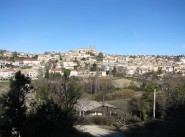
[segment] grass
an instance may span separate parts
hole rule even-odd
[[[112,92],[104,94],[105,101],[106,100],[111,100],[124,99],[128,99],[133,97],[137,92],[131,89],[122,89]],[[95,100],[100,101],[102,101],[103,94],[101,93],[95,95]]]
[[[82,99],[84,98],[92,100],[95,98],[92,96],[95,96],[89,93],[83,93],[81,97],[79,98]]]
[[[0,94],[7,92],[10,88],[10,81],[0,81]],[[33,85],[34,86],[36,82],[36,80],[32,80],[31,85]]]
[[[9,86],[10,82],[8,81],[1,81],[0,84],[0,94],[7,92],[9,90]]]

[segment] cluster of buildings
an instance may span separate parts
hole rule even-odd
[[[21,52],[12,52],[8,51],[0,50],[0,80],[8,80],[19,70],[26,75],[33,79],[37,79],[39,77],[44,77],[46,70],[48,69],[50,73],[58,73],[62,74],[62,68],[71,69],[71,75],[84,77],[88,77],[92,75],[99,74],[97,75],[105,77],[108,75],[110,76],[112,71],[115,67],[119,74],[123,74],[127,76],[140,75],[153,71],[159,71],[163,74],[170,73],[179,73],[183,75],[185,74],[185,56],[158,56],[146,55],[148,56],[140,55],[133,55],[135,56],[127,55],[118,55],[102,54],[101,52],[97,52],[95,47],[88,48],[82,48],[74,50],[71,50],[65,53],[48,52],[41,54],[32,54]],[[96,71],[90,69],[96,64]]]

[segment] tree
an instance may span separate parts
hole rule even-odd
[[[31,83],[31,79],[28,77],[27,77],[19,71],[15,74],[15,79],[11,79],[10,82],[10,88],[9,92],[1,97],[1,101],[4,112],[2,117],[8,126],[9,128],[3,130],[7,130],[8,133],[12,136],[17,137],[21,136],[22,137],[25,129],[26,115],[26,109],[27,111],[26,102],[26,96],[30,90],[31,89],[29,85]]]
[[[157,72],[153,71],[149,72],[148,72],[142,75],[144,79],[148,79],[157,80],[159,79],[158,74]]]
[[[38,59],[38,55],[36,55],[32,58],[37,59]]]
[[[23,74],[20,71],[15,74],[15,78],[11,80],[10,89],[8,93],[3,95],[0,99],[0,126],[1,136],[4,137],[50,137],[73,136],[78,136],[78,133],[74,130],[73,126],[76,119],[76,117],[74,109],[74,105],[81,94],[81,83],[79,78],[73,77],[69,77],[61,79],[60,81],[56,80],[50,80],[43,78],[39,80],[35,83],[36,88],[31,92],[34,93],[31,97],[32,101],[27,100],[27,96],[30,90],[32,89],[30,85],[31,79]]]
[[[54,137],[71,136],[74,134],[70,132],[74,131],[73,130],[73,125],[76,120],[76,118],[73,112],[66,109],[61,108],[60,106],[51,100],[47,100],[47,101],[36,108],[36,114],[32,115],[29,117],[29,121],[27,125],[26,137]]]
[[[62,77],[60,73],[56,72],[53,73],[52,71],[49,75],[49,78],[52,79],[60,79]]]
[[[46,69],[45,76],[46,79],[49,79],[49,69]]]
[[[97,69],[97,64],[95,62],[90,69],[90,71],[96,71]]]
[[[159,91],[159,85],[153,81],[149,81],[149,83],[148,81],[144,87],[144,90],[142,96],[137,98],[134,98],[130,101],[129,106],[130,111],[132,115],[136,115],[137,116],[143,121],[145,121],[147,117],[148,118],[152,118],[153,110],[152,112],[153,108],[153,97],[154,89],[156,89],[156,87]],[[162,116],[162,112],[160,104],[160,101],[158,97],[157,96],[156,109],[156,117],[158,118]]]
[[[184,105],[185,101],[185,77],[180,76],[176,76],[171,75],[164,77],[164,89],[163,87],[165,94],[166,98],[167,96],[166,105],[168,107],[182,105]]]
[[[160,67],[158,67],[157,73],[158,75],[162,74],[162,68]]]
[[[136,76],[140,75],[142,70],[140,69],[142,68],[137,67],[134,74]]]
[[[101,51],[98,55],[98,58],[103,58],[104,57],[102,52]]]
[[[82,57],[81,59],[82,61],[86,61],[86,58]]]
[[[14,60],[17,56],[17,52],[15,51],[16,52],[12,52],[12,57]]]
[[[63,68],[62,70],[64,74],[64,80],[67,80],[70,76],[71,71],[68,69]]]
[[[127,71],[127,68],[122,66],[118,66],[116,70],[117,70],[117,75],[121,76],[125,76]]]
[[[149,110],[148,106],[149,107],[145,100],[142,98],[133,98],[133,99],[129,101],[128,108],[131,114],[136,116],[140,118],[141,121],[147,120],[146,119],[148,116],[147,112],[148,114],[148,108]]]
[[[115,65],[112,71],[112,75],[115,77],[117,74],[117,69]]]
[[[62,81],[57,84],[57,93],[56,95],[60,98],[59,102],[61,106],[62,104],[64,108],[70,110],[72,110],[77,101],[80,97],[82,93],[83,89],[83,87],[79,78],[75,77],[71,77],[66,80]]]
[[[102,52],[100,52],[96,58],[98,62],[102,62],[103,61],[103,57],[104,57]]]
[[[50,52],[45,51],[44,53],[45,55],[49,53]]]
[[[35,87],[36,92],[36,96],[37,104],[42,104],[49,100],[50,100],[56,103],[62,107],[62,108],[69,109],[73,109],[73,107],[77,100],[81,95],[83,88],[83,86],[80,78],[72,76],[70,78],[70,70],[65,69],[64,72],[64,76],[60,79],[56,79],[48,80],[43,78],[38,80],[36,83],[36,89]]]

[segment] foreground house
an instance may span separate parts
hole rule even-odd
[[[81,99],[80,101],[79,99],[75,105],[75,109],[79,112],[79,116],[81,117],[86,116],[93,116],[98,115],[100,116],[105,115],[107,114],[111,116],[112,112],[112,110],[116,108],[116,107],[110,104],[99,102],[92,100],[85,99]]]

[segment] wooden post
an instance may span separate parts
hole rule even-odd
[[[156,106],[156,87],[154,90],[154,95],[153,108],[153,117],[155,120],[155,116]]]
[[[103,94],[102,103],[102,115],[104,115],[104,96]],[[102,90],[102,92],[103,92],[103,91]]]
[[[104,96],[103,94],[103,98],[102,103],[104,107],[105,101],[104,100]]]

